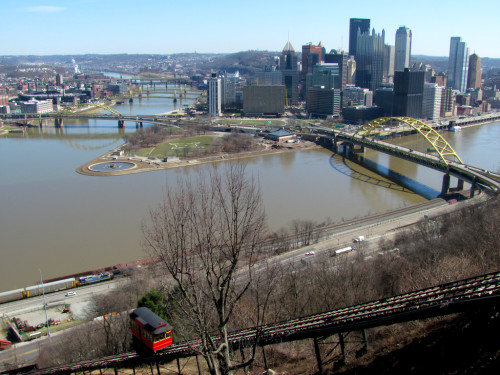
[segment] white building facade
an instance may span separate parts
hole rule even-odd
[[[208,108],[208,112],[210,116],[219,117],[222,112],[222,96],[221,79],[217,77],[216,73],[212,73],[211,77],[207,81],[208,85],[207,102]]]
[[[423,97],[422,106],[422,117],[429,120],[437,120],[440,118],[441,106],[442,93],[444,88],[434,83],[424,83]]]
[[[411,30],[405,26],[401,26],[396,32],[395,41],[395,67],[394,67],[396,71],[402,71],[406,68],[409,68],[410,64],[412,34]]]

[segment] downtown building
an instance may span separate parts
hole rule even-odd
[[[324,63],[331,63],[338,64],[339,72],[340,89],[343,91],[348,83],[348,62],[349,58],[346,52],[342,50],[331,50],[329,54],[325,54]]]
[[[290,42],[287,42],[282,52],[282,55],[280,61],[280,70],[282,74],[282,83],[286,89],[286,106],[296,105],[298,102],[299,79],[300,73],[298,69],[298,61],[297,56]]]
[[[351,18],[349,28],[349,50],[348,52],[349,56],[353,56],[356,57],[357,51],[357,40],[358,34],[369,34],[370,28],[370,19]]]
[[[384,83],[393,83],[393,80],[395,68],[394,61],[395,63],[395,46],[385,44],[384,47],[383,73],[383,79]]]
[[[336,117],[340,116],[341,92],[341,86],[339,74],[339,65],[335,63],[319,63],[314,66],[312,73],[307,74],[306,81],[307,98],[306,105],[308,113],[312,116],[331,116]]]
[[[383,83],[384,64],[385,32],[383,29],[381,34],[376,34],[374,28],[371,34],[361,34],[358,29],[356,48],[356,86],[368,89],[373,92]]]
[[[441,116],[441,100],[443,88],[434,83],[424,83],[423,95],[422,108],[422,118],[433,121],[438,120]]]
[[[474,53],[469,58],[469,66],[468,70],[467,89],[476,89],[481,88],[481,80],[482,76],[481,61],[480,57]]]
[[[312,73],[313,66],[323,61],[324,59],[324,54],[323,52],[324,48],[321,44],[315,45],[309,43],[302,46],[302,58],[301,81],[305,81],[308,73]]]
[[[266,65],[263,71],[256,72],[255,76],[255,80],[257,84],[264,85],[283,85],[283,78],[282,73],[279,69],[279,64],[277,65]]]
[[[406,27],[402,26],[396,31],[395,40],[395,58],[394,69],[397,71],[402,71],[406,68],[410,68],[411,47],[412,37],[412,33],[410,29]]]
[[[371,107],[373,104],[373,92],[367,89],[353,86],[354,85],[348,85],[342,92],[342,108],[353,106],[362,106]]]
[[[422,118],[422,113],[424,82],[424,71],[412,71],[408,68],[405,68],[404,71],[395,71],[394,84],[393,113],[394,116],[405,116],[415,118]]]
[[[20,103],[21,113],[30,114],[37,114],[48,113],[53,112],[54,108],[52,99],[41,100],[31,99],[33,100],[25,101]]]
[[[461,92],[465,92],[467,87],[467,79],[469,63],[469,50],[465,42],[462,41],[461,37],[451,37],[450,42],[450,47],[448,67],[448,87],[450,87]]]
[[[285,91],[286,89],[284,85],[249,85],[243,87],[243,111],[246,116],[272,116],[279,117],[284,113],[285,103]]]

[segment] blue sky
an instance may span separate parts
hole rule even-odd
[[[448,56],[450,36],[461,36],[472,52],[476,52],[479,56],[500,58],[500,32],[498,26],[498,16],[500,12],[500,0],[423,0],[415,1],[357,0],[353,1],[325,0],[302,1],[262,0],[244,1],[230,0],[141,0],[2,0],[0,4],[1,15],[0,33],[3,37],[0,46],[0,55],[100,54],[115,53],[138,53],[169,54],[185,52],[214,53],[228,53],[250,50],[281,51],[289,38],[296,51],[300,51],[303,44],[322,42],[327,50],[339,48],[348,49],[349,18],[370,18],[372,27],[378,32],[385,28],[387,44],[394,44],[395,31],[402,25],[409,27],[413,34],[412,54]]]

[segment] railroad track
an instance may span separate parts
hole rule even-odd
[[[392,297],[330,311],[290,320],[232,332],[229,336],[229,344],[234,349],[248,347],[256,344],[262,346],[278,343],[327,336],[332,334],[426,318],[474,309],[484,306],[496,306],[500,297],[500,271],[480,276],[448,283]],[[90,371],[104,368],[135,367],[141,364],[164,362],[197,355],[202,350],[198,339],[174,345],[152,356],[142,357],[133,352],[97,360],[37,370],[38,374],[66,374],[84,371]]]

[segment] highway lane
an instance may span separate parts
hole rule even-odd
[[[255,273],[265,272],[274,266],[292,264],[299,265],[304,262],[318,262],[330,257],[335,249],[353,245],[353,238],[363,235],[367,239],[356,246],[360,249],[340,256],[341,257],[355,257],[361,248],[364,256],[368,256],[372,253],[378,251],[378,243],[380,239],[393,237],[397,232],[423,219],[424,215],[431,219],[435,216],[455,209],[457,205],[450,205],[441,200],[430,201],[425,206],[418,205],[385,213],[374,217],[369,217],[336,226],[329,231],[329,238],[323,241],[278,255],[270,257],[257,263],[254,268]],[[96,295],[112,291],[124,283],[130,282],[128,278],[118,278],[110,281],[73,289],[78,295],[71,297],[65,297],[66,291],[47,294],[45,298],[49,306],[70,303],[74,305],[87,306]],[[57,334],[50,338],[41,338],[29,343],[16,344],[12,349],[0,353],[0,370],[5,362],[17,358],[32,363],[36,361],[41,346],[48,340],[56,340]],[[33,298],[0,305],[0,314],[9,316],[29,311],[40,310],[44,307],[42,297]],[[472,200],[460,203],[461,205],[474,204]],[[245,272],[235,275],[241,281]],[[485,194],[473,200],[485,199]],[[313,250],[314,255],[305,255]]]

